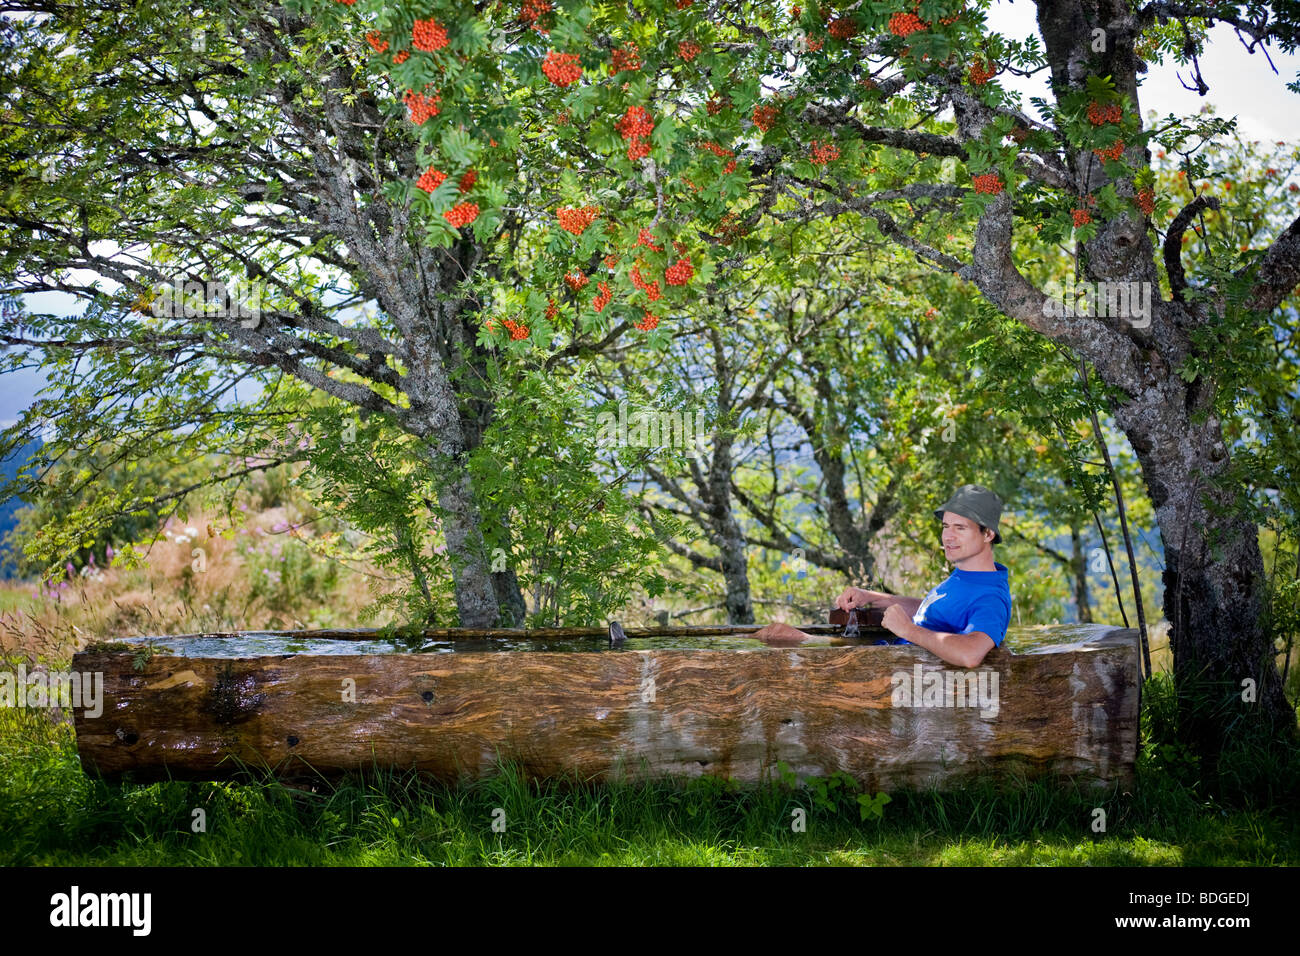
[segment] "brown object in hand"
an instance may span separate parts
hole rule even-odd
[[[868,627],[879,628],[883,627],[883,609],[869,606],[854,609],[847,611],[837,608],[830,610],[828,623],[833,626],[842,628],[850,626],[856,620],[858,627]]]

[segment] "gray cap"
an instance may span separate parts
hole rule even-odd
[[[933,513],[941,522],[944,512],[952,512],[974,520],[980,524],[994,530],[995,536],[992,543],[997,544],[1002,540],[997,530],[1003,505],[1002,500],[991,490],[979,485],[967,484],[957,489],[948,500]]]

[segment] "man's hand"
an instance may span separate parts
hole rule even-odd
[[[871,603],[868,591],[850,586],[844,590],[835,603],[837,608],[846,612],[853,609],[867,606]]]
[[[898,604],[894,604],[885,609],[881,625],[899,638],[910,639],[915,627],[911,616]]]
[[[786,623],[774,622],[753,633],[751,637],[765,642],[769,644],[785,644],[802,643],[810,636]]]

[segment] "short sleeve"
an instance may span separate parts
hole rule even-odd
[[[986,595],[975,599],[969,607],[966,627],[960,632],[966,634],[978,631],[985,633],[993,640],[995,646],[999,646],[1005,637],[1010,617],[1009,607],[995,595]]]

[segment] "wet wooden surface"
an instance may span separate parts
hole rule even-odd
[[[1083,629],[1089,640],[1021,656],[996,648],[974,672],[953,667],[912,646],[798,647],[745,650],[652,650],[588,653],[544,652],[401,654],[342,656],[289,655],[234,659],[153,656],[138,670],[132,652],[84,652],[75,656],[74,670],[104,673],[104,712],[96,719],[75,710],[78,747],[86,770],[137,778],[228,778],[246,764],[291,778],[380,766],[417,769],[444,779],[490,775],[498,757],[517,761],[530,776],[597,778],[719,775],[750,783],[775,775],[778,761],[804,776],[845,771],[873,790],[950,783],[976,773],[1080,776],[1103,783],[1131,781],[1138,737],[1137,632],[1099,626]],[[960,677],[975,699],[950,707],[933,685]]]

